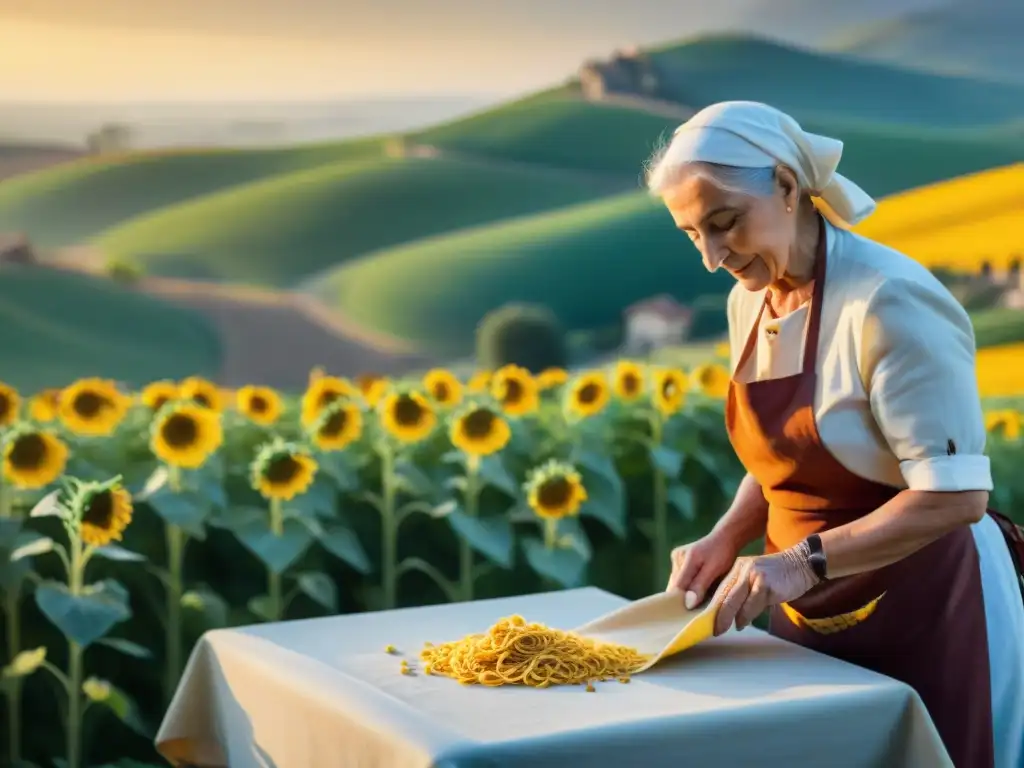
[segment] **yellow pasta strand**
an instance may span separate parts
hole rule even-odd
[[[430,673],[451,677],[463,684],[494,686],[514,684],[543,688],[553,685],[577,685],[604,678],[624,678],[644,665],[648,658],[631,648],[597,641],[535,623],[528,623],[519,615],[499,620],[485,634],[473,634],[456,641],[425,647],[420,655]]]

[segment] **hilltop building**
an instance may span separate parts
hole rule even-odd
[[[617,51],[607,61],[591,60],[583,64],[578,74],[583,94],[587,99],[598,100],[610,95],[625,95],[657,98],[660,91],[660,83],[658,74],[650,57],[635,47],[631,47]]]
[[[693,318],[693,309],[681,304],[666,293],[635,303],[624,310],[625,330],[625,345],[627,353],[642,355],[661,347],[683,343],[689,336]]]
[[[34,248],[26,235],[19,233],[0,233],[0,265],[9,264],[14,264],[26,266],[39,264],[39,260]]]

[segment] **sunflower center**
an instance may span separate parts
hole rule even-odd
[[[339,435],[343,432],[347,422],[347,416],[346,412],[342,410],[338,410],[330,415],[326,420],[320,430],[321,436],[329,438],[335,437]]]
[[[254,395],[250,398],[249,407],[252,412],[261,414],[267,412],[269,408],[269,404],[265,398],[259,395]]]
[[[174,414],[165,420],[161,430],[162,437],[167,444],[174,448],[187,448],[194,444],[198,436],[198,425],[194,419],[184,414]]]
[[[109,529],[113,521],[114,509],[114,497],[110,490],[106,490],[92,496],[86,503],[83,511],[82,522],[101,529]]]
[[[192,398],[194,402],[198,404],[203,407],[210,408],[211,406],[211,401],[205,394],[199,393],[195,393]]]
[[[479,439],[487,437],[491,434],[497,416],[487,408],[481,408],[473,411],[466,416],[463,421],[463,427],[465,435],[472,439]]]
[[[265,471],[265,477],[268,482],[274,485],[282,485],[287,484],[293,480],[300,471],[300,463],[291,455],[287,454],[273,458],[268,464]]]
[[[570,501],[572,494],[572,486],[566,478],[562,477],[555,477],[544,482],[538,490],[538,500],[542,508],[548,509],[559,508],[565,505]]]
[[[676,383],[673,379],[667,379],[663,382],[662,389],[662,393],[665,398],[672,398],[678,393],[678,387]]]
[[[152,403],[152,407],[155,411],[159,410],[165,406],[171,399],[167,396],[157,396]]]
[[[504,392],[503,403],[515,405],[522,399],[523,393],[523,388],[520,382],[514,379],[507,379],[504,383]]]
[[[450,395],[450,390],[449,385],[445,382],[436,382],[433,387],[433,395],[435,399],[441,402],[447,401]]]
[[[22,469],[33,469],[39,467],[45,462],[46,452],[46,443],[42,436],[36,433],[31,433],[19,437],[15,442],[9,455],[9,460],[13,466]]]
[[[321,393],[317,401],[318,409],[322,410],[340,398],[340,393],[332,391],[326,391]]]
[[[420,404],[413,398],[408,395],[402,395],[398,400],[394,409],[394,414],[396,422],[403,426],[418,426],[423,417],[423,410]]]
[[[600,388],[597,384],[590,382],[581,387],[577,396],[578,401],[583,404],[591,404],[598,400],[600,392]]]
[[[0,420],[4,420],[11,409],[11,403],[9,397],[4,393],[0,393]]]
[[[634,394],[640,389],[640,380],[638,376],[632,373],[627,373],[622,376],[621,383],[623,391],[628,394]]]
[[[74,411],[83,418],[94,418],[99,414],[106,404],[106,399],[94,392],[87,392],[78,393],[75,398],[72,405]]]

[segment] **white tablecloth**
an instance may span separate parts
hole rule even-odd
[[[754,628],[712,639],[633,678],[631,683],[601,682],[593,694],[578,686],[546,688],[463,686],[446,677],[400,674],[401,657],[416,666],[424,641],[437,643],[484,631],[497,619],[514,613],[559,628],[574,628],[621,606],[627,601],[593,587],[521,597],[270,624],[207,633],[196,647],[157,738],[158,747],[173,763],[238,768],[499,768],[528,765],[532,768],[702,766],[806,766],[836,768],[903,766],[938,768],[951,765],[918,696],[903,684],[775,639]],[[390,643],[404,655],[384,653]]]

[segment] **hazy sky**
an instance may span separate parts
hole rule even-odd
[[[0,99],[212,99],[315,98],[390,93],[470,92],[503,95],[531,90],[566,78],[588,55],[604,55],[619,45],[671,40],[713,29],[752,25],[772,33],[786,28],[790,16],[805,19],[808,9],[827,26],[894,12],[893,8],[932,6],[948,0],[713,0],[465,0],[0,0]]]

